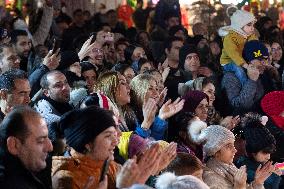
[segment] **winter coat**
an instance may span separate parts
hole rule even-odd
[[[243,65],[246,61],[243,59],[242,54],[243,49],[246,42],[252,40],[257,40],[257,37],[254,35],[249,36],[247,39],[245,38],[241,35],[236,32],[232,31],[230,31],[229,34],[224,37],[223,44],[222,54],[220,59],[220,63],[223,64],[227,64],[233,62],[239,66]]]
[[[259,112],[261,110],[259,104],[260,99],[261,99],[264,94],[264,88],[259,78],[257,81],[255,81],[248,79],[242,87],[241,83],[234,73],[230,72],[226,72],[222,80],[222,86],[225,90],[227,97],[235,115],[242,114],[251,111],[255,111]]]
[[[0,158],[1,159],[0,164],[0,188],[7,189],[45,189],[49,188],[45,186],[33,173],[26,169],[19,159],[17,157],[13,156],[10,154],[2,154],[3,152],[2,150]]]
[[[53,156],[52,167],[52,178],[53,188],[60,188],[79,189],[83,189],[88,180],[90,176],[94,176],[94,184],[89,188],[97,188],[98,186],[102,167],[104,162],[102,161],[97,161],[90,158],[71,149],[70,153],[71,157],[57,156]],[[111,160],[107,174],[108,178],[108,189],[114,189],[116,185],[115,182],[116,176],[120,168],[120,165]]]
[[[255,173],[257,169],[260,164],[261,163],[259,163],[252,159],[247,157],[240,157],[236,163],[237,168],[238,167],[242,167],[240,166],[246,165],[247,171],[247,183],[251,183],[254,179],[255,175]],[[264,185],[265,189],[279,189],[279,185],[281,180],[281,177],[273,173],[270,177],[268,177],[264,183]]]
[[[234,175],[235,175],[238,168],[233,164],[229,165],[229,164],[222,163],[218,161],[213,158],[209,159],[204,170],[203,175],[203,180],[210,188],[211,189],[233,189],[234,187]],[[248,184],[246,188],[247,189],[264,189],[263,185],[252,186],[252,184]]]

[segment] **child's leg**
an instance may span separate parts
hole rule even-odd
[[[225,72],[233,72],[239,80],[243,86],[247,80],[247,76],[243,69],[239,66],[238,66],[233,62],[231,63],[229,63],[223,66],[224,73]]]

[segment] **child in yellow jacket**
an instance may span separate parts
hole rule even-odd
[[[255,27],[254,29],[255,17],[251,13],[243,10],[236,10],[230,18],[231,20],[231,25],[223,27],[219,29],[219,35],[225,38],[223,40],[223,45],[222,54],[220,60],[220,62],[223,67],[224,72],[234,72],[237,77],[240,81],[242,85],[246,82],[247,78],[243,68],[247,67],[247,62],[243,59],[242,54],[243,49],[246,42],[252,40],[256,40],[257,38],[255,34]]]

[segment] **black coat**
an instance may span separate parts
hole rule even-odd
[[[7,189],[46,189],[46,186],[32,173],[25,168],[19,159],[11,155],[5,155],[5,157],[4,158],[1,154],[0,171],[0,188]]]

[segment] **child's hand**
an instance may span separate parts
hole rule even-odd
[[[249,65],[246,63],[245,63],[241,66],[246,69],[247,69]]]

